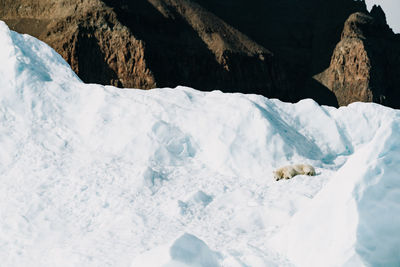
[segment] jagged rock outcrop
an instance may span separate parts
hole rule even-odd
[[[320,0],[285,0],[275,1],[253,0],[144,0],[0,0],[0,17],[14,30],[35,36],[49,44],[63,56],[83,81],[133,88],[174,87],[178,85],[186,85],[202,90],[218,89],[227,92],[255,93],[288,101],[296,101],[309,96],[322,104],[342,105],[355,101],[374,101],[396,107],[398,82],[399,62],[397,50],[399,37],[393,34],[387,26],[383,11],[376,6],[368,15],[364,1],[342,0],[325,0],[323,5]],[[362,12],[351,16],[347,22],[340,42],[340,35],[345,21],[353,12]]]
[[[366,11],[365,1],[343,0],[281,0],[277,1],[255,0],[217,0],[194,0],[205,8],[271,51],[284,62],[290,80],[294,81],[298,98],[310,97],[324,104],[337,105],[336,98],[332,92],[311,77],[329,67],[332,52],[339,41],[344,22],[353,13],[359,11]]]
[[[14,30],[33,35],[49,44],[66,59],[83,81],[146,89],[157,87],[174,87],[178,85],[187,85],[203,90],[219,89],[228,92],[258,93],[271,97],[278,97],[285,100],[294,100],[294,87],[285,75],[285,71],[272,53],[197,4],[187,0],[138,0],[134,1],[92,0],[83,1],[75,0],[0,0],[0,19],[4,20]]]
[[[395,35],[387,24],[384,12],[379,6],[374,6],[370,13],[355,13],[350,16],[345,23],[341,38],[334,51],[329,68],[314,77],[317,80],[334,92],[338,100],[339,105],[346,105],[355,101],[370,102],[374,102],[390,106],[396,108],[400,108],[400,40],[399,35]]]

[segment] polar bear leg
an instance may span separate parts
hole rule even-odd
[[[294,177],[297,173],[295,169],[291,166],[287,166],[289,167],[286,167],[285,172],[285,179],[290,179]]]

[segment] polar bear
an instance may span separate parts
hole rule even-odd
[[[314,167],[310,165],[306,164],[297,164],[295,165],[290,165],[279,168],[273,172],[275,180],[277,181],[283,179],[288,179],[292,178],[297,175],[305,175],[314,176],[316,175]]]

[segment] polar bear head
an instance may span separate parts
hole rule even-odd
[[[275,180],[277,181],[284,178],[284,174],[282,170],[280,169],[273,171],[273,175]]]

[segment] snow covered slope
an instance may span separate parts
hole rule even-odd
[[[290,104],[254,95],[226,94],[217,91],[206,93],[183,87],[150,91],[122,90],[106,86],[83,84],[60,57],[50,48],[32,37],[11,32],[4,23],[0,23],[0,227],[0,266],[293,266],[400,266],[400,260],[400,162],[400,112],[377,105],[357,103],[340,109],[319,106],[311,100]],[[310,163],[316,167],[318,175],[314,177],[298,176],[291,180],[275,182],[271,172],[276,168],[289,163]]]

